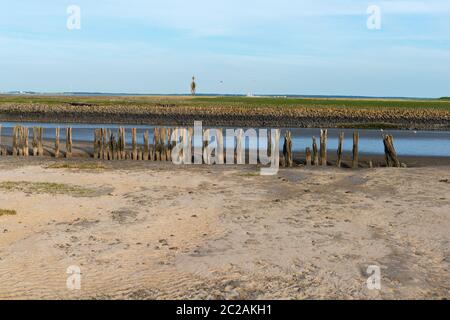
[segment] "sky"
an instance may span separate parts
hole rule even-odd
[[[0,92],[18,90],[44,92],[107,92],[153,94],[181,94],[189,92],[191,77],[195,74],[199,93],[236,94],[274,94],[430,97],[450,96],[450,0],[403,1],[393,0],[378,1],[352,0],[189,0],[70,0],[0,0]],[[67,9],[73,4],[80,9],[80,29],[68,28],[74,17]],[[368,21],[380,21],[379,28],[368,27]],[[371,5],[379,9],[379,16],[367,11]]]

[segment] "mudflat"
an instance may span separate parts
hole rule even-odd
[[[169,163],[135,162],[130,161],[112,162],[17,159],[7,157],[0,160],[0,298],[7,299],[181,299],[314,299],[446,299],[450,298],[450,166],[418,168],[382,168],[353,170],[332,168],[302,168],[280,169],[278,176],[259,177],[257,168],[249,166],[176,166]],[[373,265],[381,267],[381,290],[368,290],[366,268]],[[67,286],[67,269],[70,265],[81,268],[81,290],[70,290]]]
[[[423,130],[450,130],[450,101],[446,99],[430,99],[426,100],[410,99],[372,99],[350,98],[319,98],[221,97],[147,96],[79,96],[0,95],[0,120],[16,122],[30,121],[35,122],[140,124],[167,125],[191,125],[196,121],[202,121],[206,126],[305,128],[391,128]]]

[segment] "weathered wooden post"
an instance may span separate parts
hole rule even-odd
[[[93,151],[93,158],[96,159],[98,158],[99,152],[99,129],[94,129],[94,134]]]
[[[163,127],[161,129],[161,137],[160,135],[161,143],[161,161],[165,161],[167,160],[166,145],[166,129],[167,128]]]
[[[66,158],[71,158],[72,156],[72,129],[73,128],[69,127],[67,128],[66,129]]]
[[[118,128],[117,148],[117,158],[118,160],[122,160],[125,159],[125,129],[121,127]]]
[[[18,150],[17,151],[18,137],[17,139],[18,131],[18,127],[16,126],[15,125],[13,129],[12,146],[12,154],[13,156],[17,156]]]
[[[0,156],[4,156],[5,155],[3,150],[2,141],[2,133],[1,135],[2,130],[2,126],[0,123]]]
[[[243,129],[239,129],[237,130],[236,131],[236,164],[245,164],[245,148],[244,131]]]
[[[28,127],[23,127],[23,155],[26,157],[30,156],[29,155],[29,131]]]
[[[386,165],[390,168],[391,164],[396,167],[401,167],[401,164],[397,156],[394,145],[393,140],[393,136],[391,135],[385,135],[383,138],[385,149]]]
[[[143,154],[143,159],[145,160],[149,160],[149,134],[148,130],[144,132],[144,134],[143,138],[144,144],[143,149],[144,147]]]
[[[289,131],[288,130],[285,134],[283,149],[284,161],[284,166],[287,167],[292,167],[293,165],[292,147],[291,132]]]
[[[103,128],[99,128],[98,131],[98,142],[99,148],[98,152],[99,152],[98,158],[100,159],[104,159],[104,133],[103,135],[104,130]]]
[[[306,166],[311,166],[312,164],[311,150],[308,146],[305,150],[306,160]]]
[[[320,139],[320,164],[323,166],[327,166],[327,129],[323,130],[321,130]]]
[[[58,158],[60,154],[60,129],[58,126],[55,130],[55,158]]]
[[[208,147],[209,143],[209,135],[210,131],[206,129],[203,128],[203,134],[202,132],[203,140],[203,149],[202,147],[203,153],[203,163],[209,165],[211,164],[211,160],[209,155],[206,151]]]
[[[111,129],[109,132],[110,136],[110,159],[112,160],[116,160],[116,139],[114,134]]]
[[[102,133],[102,148],[103,152],[102,159],[104,160],[108,160],[108,153],[109,149],[108,144],[108,130],[107,128],[103,128]]]
[[[314,164],[315,166],[319,166],[319,161],[318,148],[317,144],[316,137],[314,137],[312,138],[313,142],[313,154]]]
[[[38,156],[38,144],[39,146],[38,139],[38,129],[37,127],[33,127],[33,138],[32,142],[33,156]],[[14,155],[14,151],[13,149],[13,153]]]
[[[43,127],[39,127],[38,130],[38,155],[40,156],[44,156],[43,139]]]
[[[3,147],[2,142],[2,138],[1,140],[2,136],[1,133],[2,129],[2,125],[0,123],[0,156],[6,156],[7,154],[6,149],[7,148]]]
[[[339,169],[342,165],[343,145],[344,145],[344,132],[341,132],[339,135],[338,147],[337,152],[337,167],[339,167]]]
[[[215,158],[216,164],[221,165],[223,165],[225,162],[224,143],[223,131],[219,128],[220,129],[216,129],[216,143]]]
[[[358,168],[359,164],[359,134],[356,130],[353,135],[353,156],[352,167],[354,168]]]
[[[188,147],[188,152],[185,157],[185,161],[189,163],[192,161],[192,154],[194,154],[193,145],[194,133],[194,129],[193,127],[189,127],[187,130],[187,138],[186,136]]]
[[[160,156],[160,141],[159,132],[159,128],[155,127],[154,130],[154,135],[153,139],[154,143],[153,142],[154,157],[154,161],[160,161],[161,157]]]
[[[168,161],[172,161],[171,156],[172,148],[171,135],[172,131],[171,128],[167,128],[167,137],[166,154],[166,160]]]

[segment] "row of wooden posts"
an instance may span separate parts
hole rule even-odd
[[[326,129],[320,131],[320,147],[318,148],[316,136],[312,138],[312,151],[310,147],[306,147],[305,151],[306,161],[306,166],[328,166],[327,148],[328,132]],[[383,135],[383,141],[385,149],[385,156],[386,166],[391,167],[400,167],[401,165],[394,147],[393,139],[393,135]],[[292,141],[292,135],[290,131],[287,131],[284,136],[283,155],[283,167],[293,167]],[[352,168],[359,168],[359,132],[355,131],[353,134],[352,161]],[[344,139],[344,132],[341,132],[338,137],[337,159],[336,163],[337,167],[342,167],[343,161]],[[372,161],[368,161],[371,168],[373,165]]]
[[[149,145],[149,132],[145,131],[143,138],[143,145],[138,146],[136,128],[131,128],[132,141],[130,150],[126,150],[125,133],[125,128],[121,127],[116,133],[109,129],[101,128],[94,131],[94,158],[106,160],[122,160],[126,159],[160,161],[171,161],[171,154],[175,144],[171,139],[172,128],[154,128],[153,135],[153,144]],[[320,131],[320,141],[318,146],[316,137],[312,137],[312,146],[305,149],[306,166],[325,166],[329,165],[327,153],[328,130]],[[29,127],[15,126],[13,129],[12,156],[29,156]],[[395,150],[392,135],[383,135],[386,165],[390,167],[401,167]],[[282,166],[291,168],[294,164],[292,134],[287,130],[284,137]],[[32,127],[32,156],[44,156],[43,139],[43,127]],[[352,167],[356,169],[359,165],[359,134],[356,130],[353,134]],[[66,134],[64,158],[72,158],[72,127],[65,128]],[[340,132],[338,139],[337,157],[336,166],[341,167],[343,163],[344,133]],[[62,153],[60,149],[60,128],[55,128],[55,157],[60,157]],[[239,163],[243,163],[243,159],[236,159],[239,154],[242,158],[241,145],[238,140],[235,160]],[[7,155],[7,149],[1,145],[1,125],[0,127],[0,155]],[[268,151],[270,156],[272,140],[268,137]],[[190,138],[193,133],[193,128],[188,128]],[[189,143],[192,147],[192,138]],[[206,141],[204,147],[208,146]]]
[[[150,147],[149,140],[149,132],[145,131],[143,138],[143,146],[138,146],[137,141],[137,131],[135,127],[131,129],[132,138],[131,151],[126,151],[125,134],[125,128],[118,128],[117,136],[109,129],[100,128],[102,129],[96,129],[94,133],[94,158],[106,160],[121,160],[125,159],[140,160],[165,161],[171,161],[172,148],[176,145],[171,140],[172,129],[168,128],[154,128],[153,143]]]
[[[29,134],[29,128],[22,126],[16,126],[13,128],[12,143],[12,156],[22,156],[26,157],[30,155]],[[43,135],[43,127],[32,127],[32,133],[31,150],[33,156],[44,156]],[[72,128],[66,128],[66,137],[65,152],[64,156],[69,159],[72,155]],[[60,149],[60,128],[55,128],[55,151],[54,156],[59,158],[61,154]],[[0,128],[0,155],[4,156],[8,155],[8,149],[1,144],[1,125]]]

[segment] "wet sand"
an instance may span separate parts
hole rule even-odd
[[[303,168],[281,169],[276,177],[260,177],[256,167],[243,166],[174,166],[170,164],[132,161],[104,162],[96,169],[76,169],[81,164],[97,164],[92,160],[17,159],[0,157],[0,209],[16,210],[17,214],[0,216],[0,298],[9,299],[30,298],[53,299],[312,299],[450,299],[450,166],[405,169],[383,168],[352,170],[329,168]],[[66,269],[73,264],[81,268],[81,290],[68,291]],[[381,267],[381,290],[368,290],[366,269],[370,264]],[[46,190],[31,187],[36,182],[58,184],[59,188]],[[23,188],[5,188],[5,182],[20,184]],[[58,165],[64,167],[69,162],[75,169],[57,169]],[[72,185],[89,192],[74,192]]]
[[[450,166],[450,157],[426,156],[398,156],[401,163],[408,167],[425,167],[446,166]],[[78,160],[83,161],[88,160],[93,157],[93,144],[85,141],[73,141],[72,153],[72,157]],[[368,168],[371,160],[373,167],[385,167],[385,155],[364,153],[359,153],[359,164],[360,168]],[[54,150],[55,140],[43,140],[44,152],[46,159],[54,157],[55,148]],[[294,166],[304,166],[306,161],[306,156],[304,152],[293,152]],[[343,168],[351,168],[352,164],[352,154],[349,152],[343,152]],[[328,162],[330,166],[335,166],[337,161],[337,155],[336,150],[328,150]],[[12,138],[3,136],[1,141],[2,146],[7,146],[8,153],[12,155]],[[65,143],[64,139],[60,139],[60,147],[61,157],[64,157],[65,153]],[[280,159],[282,160],[283,156],[280,151]],[[32,150],[30,148],[30,154],[32,154]]]

